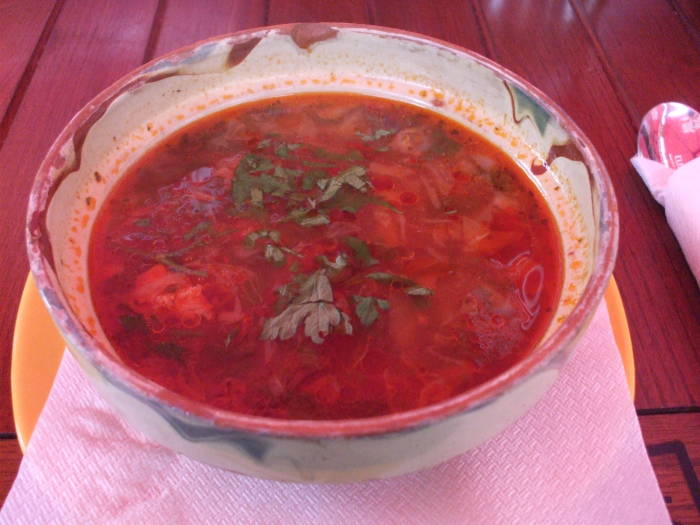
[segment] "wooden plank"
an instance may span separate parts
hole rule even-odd
[[[700,524],[700,486],[698,482],[698,473],[700,473],[700,412],[690,414],[672,414],[641,416],[640,423],[652,464],[673,520],[684,525]]]
[[[58,4],[49,0],[45,0],[29,3],[24,0],[6,0],[0,6],[0,33],[2,37],[0,41],[0,71],[0,90],[0,120],[2,120],[18,85],[34,52],[53,9]]]
[[[445,40],[483,54],[488,54],[481,35],[477,20],[471,7],[468,2],[456,2],[452,0],[416,0],[409,2],[397,0],[374,0],[369,2],[369,10],[373,23],[383,26],[395,27],[424,34]]]
[[[157,20],[155,44],[152,52],[155,57],[191,43],[221,34],[230,33],[248,28],[261,26],[265,24],[265,11],[263,2],[251,2],[247,0],[212,0],[207,2],[205,9],[201,4],[187,0],[171,0],[167,3],[161,19]]]
[[[688,33],[684,24],[667,0],[637,0],[633,2],[596,2],[581,0],[574,0],[573,4],[581,7],[588,18],[592,29],[602,46],[605,56],[609,60],[616,77],[624,89],[635,122],[639,122],[646,112],[658,103],[671,100],[697,106],[700,101],[700,53],[693,38]]]
[[[626,112],[601,60],[598,48],[570,5],[562,2],[554,5],[544,0],[528,2],[513,0],[492,1],[483,0],[477,5],[486,37],[494,51],[494,58],[530,81],[549,95],[576,121],[598,149],[612,177],[618,198],[621,221],[620,249],[615,273],[627,311],[631,329],[638,374],[637,406],[643,408],[700,405],[700,359],[695,349],[700,338],[700,324],[693,318],[700,302],[700,292],[666,221],[662,208],[655,202],[629,162],[636,149],[634,123]]]
[[[674,10],[685,25],[686,29],[694,39],[698,48],[700,48],[700,3],[696,0],[669,0],[670,3]]]
[[[150,0],[126,4],[102,0],[85,3],[78,0],[67,0],[62,9],[16,115],[0,151],[0,164],[3,174],[0,178],[0,193],[3,197],[3,204],[0,208],[0,287],[4,294],[0,310],[0,333],[5,334],[0,343],[0,432],[13,432],[9,390],[11,336],[17,305],[28,268],[24,258],[24,227],[27,197],[35,173],[48,147],[73,114],[100,91],[141,62],[156,7],[156,0]]]
[[[2,506],[16,476],[22,456],[18,443],[16,439],[2,439],[0,442],[0,507]]]
[[[322,0],[288,1],[283,0],[269,0],[268,25],[301,22],[335,22],[368,23],[367,7],[365,1],[341,2]]]

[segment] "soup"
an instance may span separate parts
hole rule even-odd
[[[239,413],[287,419],[340,419],[370,417],[418,408],[455,396],[502,373],[534,348],[551,322],[562,281],[560,240],[554,219],[534,185],[512,160],[492,145],[452,120],[417,106],[368,96],[329,93],[290,96],[238,106],[191,124],[153,148],[119,181],[101,210],[93,230],[89,253],[90,284],[94,307],[106,335],[125,363],[146,377],[189,398]]]

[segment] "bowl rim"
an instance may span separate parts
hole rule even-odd
[[[161,61],[185,58],[200,46],[220,41],[245,42],[253,38],[281,32],[288,33],[300,24],[284,24],[252,28],[232,33],[214,36],[185,46],[158,57],[127,73],[101,92],[77,112],[51,145],[38,170],[31,190],[27,214],[26,239],[30,266],[45,304],[68,344],[102,374],[108,382],[158,410],[213,426],[222,431],[240,431],[282,438],[348,438],[415,430],[453,416],[482,407],[496,400],[504,393],[546,367],[570,346],[586,326],[601,300],[615,263],[619,232],[619,219],[613,185],[603,162],[592,143],[570,117],[550,98],[523,78],[497,63],[469,49],[429,36],[394,28],[364,24],[327,22],[313,25],[407,40],[463,55],[492,71],[500,78],[516,86],[534,97],[568,133],[581,151],[590,177],[599,193],[600,214],[597,226],[599,235],[599,249],[594,258],[590,276],[579,301],[566,320],[528,355],[497,376],[474,388],[438,403],[408,411],[367,418],[330,420],[290,420],[248,415],[216,408],[175,393],[130,369],[92,343],[92,338],[80,322],[76,322],[62,290],[54,288],[51,277],[55,273],[41,245],[49,241],[36,234],[36,219],[44,220],[51,201],[51,168],[62,160],[61,150],[79,129],[93,118],[96,109],[112,100]]]

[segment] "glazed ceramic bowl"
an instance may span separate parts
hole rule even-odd
[[[80,111],[54,143],[41,166],[31,194],[28,218],[28,248],[31,268],[50,311],[72,352],[100,392],[135,426],[159,443],[204,462],[249,475],[291,481],[336,482],[388,477],[434,465],[475,446],[504,429],[538,400],[554,381],[573,344],[598,305],[613,268],[619,230],[612,186],[599,157],[575,124],[542,93],[497,64],[456,46],[410,33],[369,26],[302,24],[252,30],[204,41],[154,61],[119,80]],[[401,100],[429,108],[458,121],[507,152],[532,179],[552,209],[561,232],[565,270],[563,291],[548,333],[533,352],[504,373],[474,389],[440,403],[415,410],[374,418],[332,421],[280,420],[233,413],[197,403],[165,389],[126,367],[110,345],[96,319],[90,295],[87,267],[88,240],[95,218],[106,197],[127,168],[164,137],[199,118],[237,104],[295,93],[320,91],[355,92]]]

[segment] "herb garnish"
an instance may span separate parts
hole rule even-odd
[[[294,144],[280,143],[275,147],[274,154],[282,158],[286,158],[289,157],[289,152],[295,150],[301,146],[301,144]]]
[[[358,131],[355,134],[360,137],[363,142],[370,142],[378,140],[384,137],[389,136],[397,132],[395,131],[397,130],[377,129],[374,133],[370,134],[364,134]]]
[[[257,240],[263,238],[267,238],[271,239],[274,243],[280,243],[281,239],[279,231],[275,230],[268,230],[262,229],[249,233],[244,239],[245,244],[250,247],[254,246]]]
[[[269,238],[272,242],[265,245],[264,256],[269,261],[279,265],[285,262],[285,253],[299,257],[300,254],[289,248],[280,245],[281,239],[279,231],[275,230],[258,230],[248,234],[243,240],[244,244],[250,247],[253,247],[258,239]]]
[[[378,308],[384,310],[388,310],[390,306],[389,301],[369,296],[364,296],[354,295],[353,298],[356,304],[355,309],[356,314],[364,326],[371,326],[378,317],[379,313]]]
[[[122,326],[126,331],[130,332],[135,331],[142,332],[146,331],[147,327],[142,315],[138,314],[126,314],[119,317],[119,321]]]
[[[171,359],[181,359],[184,352],[185,352],[185,348],[178,344],[173,342],[159,342],[154,346],[154,350],[163,357]]]
[[[366,277],[377,281],[390,283],[393,284],[399,284],[407,295],[416,296],[428,296],[433,294],[433,291],[419,285],[414,281],[406,277],[384,272],[375,272],[366,275]]]
[[[116,248],[127,252],[161,264],[176,272],[202,277],[207,277],[207,271],[193,269],[183,265],[173,260],[173,257],[178,257],[193,249],[206,243],[199,241],[195,242],[183,248],[169,252],[159,253],[150,253],[137,249],[117,244]]]
[[[343,171],[334,177],[326,179],[321,179],[317,181],[318,187],[324,191],[319,199],[319,203],[329,200],[334,197],[339,190],[345,185],[349,186],[361,192],[366,192],[370,185],[369,181],[366,176],[366,169],[358,164]]]
[[[320,255],[319,259],[325,266],[332,270],[337,271],[341,270],[347,266],[347,261],[346,257],[343,253],[339,253],[341,254],[337,255],[335,261],[331,261],[324,255]]]
[[[378,260],[373,258],[369,249],[369,248],[365,242],[358,238],[353,236],[344,237],[345,244],[353,250],[356,257],[358,259],[362,262],[364,266],[371,266],[380,262]]]
[[[210,221],[202,221],[197,223],[194,227],[184,234],[184,239],[188,241],[192,240],[196,236],[201,233],[209,231],[211,229],[212,225]]]
[[[435,157],[442,157],[456,153],[460,148],[460,144],[448,136],[441,127],[438,127],[433,130],[432,137],[432,143],[427,152],[428,156]]]
[[[329,218],[325,215],[320,214],[310,217],[306,217],[298,221],[301,226],[308,227],[326,225],[330,223]]]
[[[283,196],[292,189],[285,173],[282,177],[278,174],[268,174],[263,172],[275,170],[275,166],[269,158],[250,153],[239,162],[235,172],[235,177],[233,181],[231,190],[234,203],[239,209],[245,201],[251,199],[253,205],[262,206],[262,192],[275,196]],[[260,173],[260,175],[251,175],[255,173]]]
[[[352,327],[349,317],[333,304],[333,295],[330,282],[324,270],[318,270],[305,280],[300,287],[298,295],[290,305],[278,315],[265,321],[261,337],[264,341],[277,339],[286,340],[293,337],[302,321],[304,322],[304,334],[317,344],[321,344],[333,328],[339,326],[341,323],[346,334],[352,334]]]

